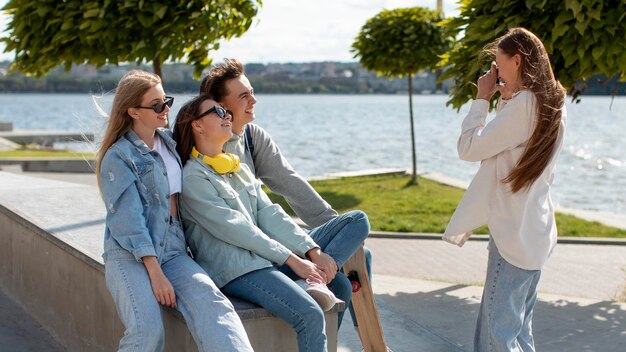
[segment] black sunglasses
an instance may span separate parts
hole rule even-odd
[[[152,106],[136,106],[133,108],[151,109],[156,113],[160,113],[164,111],[165,107],[166,106],[171,108],[173,104],[174,100],[174,97],[169,96],[165,96],[164,102],[161,104],[156,104]]]
[[[196,119],[199,119],[214,112],[218,115],[219,118],[224,119],[225,119],[232,116],[232,112],[229,111],[218,105],[214,105],[214,106],[210,108],[206,111],[197,116]]]

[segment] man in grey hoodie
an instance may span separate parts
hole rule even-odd
[[[298,174],[282,155],[278,147],[267,132],[257,125],[250,123],[255,119],[254,108],[256,101],[253,88],[245,74],[243,64],[235,59],[225,59],[223,63],[213,67],[201,83],[200,94],[207,93],[211,94],[216,101],[232,112],[233,118],[232,126],[233,136],[224,146],[224,151],[238,155],[241,161],[249,166],[255,177],[262,181],[271,191],[283,197],[295,212],[306,225],[312,228],[318,227],[338,216],[337,212],[318,194],[302,176]],[[367,270],[371,279],[371,252],[365,248]],[[357,325],[351,304],[350,309],[353,322]]]

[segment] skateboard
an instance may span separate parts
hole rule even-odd
[[[352,302],[358,325],[358,334],[365,352],[385,352],[390,351],[387,347],[379,315],[365,264],[365,256],[362,244],[354,254],[346,262],[343,266],[344,271],[351,282],[353,291]]]

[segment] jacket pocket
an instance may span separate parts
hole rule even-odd
[[[149,199],[149,194],[151,194],[155,188],[154,166],[153,162],[149,161],[134,161],[134,167],[138,177],[139,182],[138,187],[140,191],[146,199]]]
[[[217,188],[218,196],[226,200],[230,200],[238,198],[238,194],[235,190],[230,187],[226,187],[222,188]]]
[[[247,195],[249,199],[250,207],[253,213],[255,218],[256,218],[258,205],[257,202],[257,194],[254,185],[248,184],[246,185],[245,186],[245,190]]]

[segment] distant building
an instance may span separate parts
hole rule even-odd
[[[74,77],[89,78],[93,78],[98,76],[99,74],[97,69],[95,65],[77,65],[73,64],[69,74],[70,76]]]

